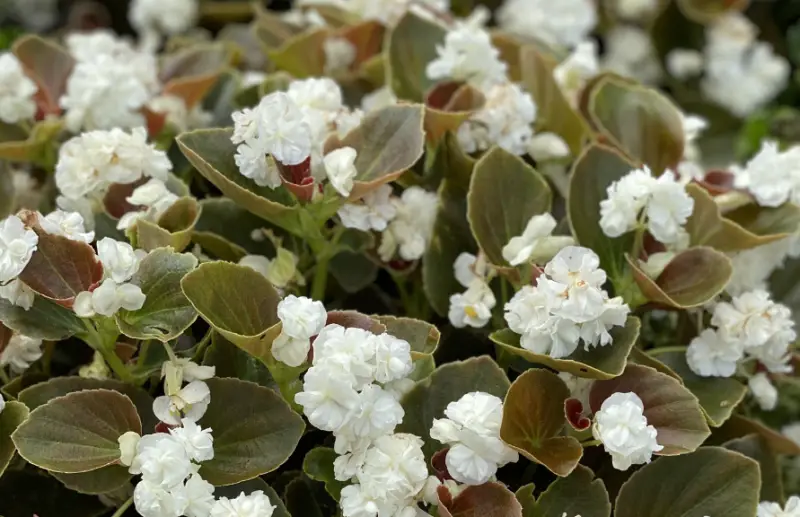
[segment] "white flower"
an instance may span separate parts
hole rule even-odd
[[[480,485],[490,480],[495,474],[498,467],[518,460],[518,454],[501,440],[499,436],[503,410],[502,400],[495,396],[480,391],[464,394],[458,401],[450,402],[445,410],[445,419],[434,419],[430,437],[450,446],[445,459],[448,471],[455,480],[470,485]]]
[[[376,368],[375,366],[374,378],[376,382],[383,383],[387,383],[401,380],[410,374],[413,369],[410,344],[406,341],[398,338],[387,333],[383,333],[374,339],[375,347],[375,353],[374,357]]]
[[[154,178],[146,183],[135,188],[130,196],[126,197],[126,201],[133,205],[146,207],[153,213],[153,217],[157,217],[162,214],[177,201],[178,197],[170,191],[162,180]]]
[[[130,3],[129,14],[129,20],[134,28],[141,33],[152,30],[156,30],[167,35],[179,34],[194,26],[198,13],[198,0],[135,0]]]
[[[210,513],[211,507],[216,503],[213,494],[214,490],[214,486],[207,482],[198,474],[192,474],[187,481],[180,492],[182,497],[186,502],[186,507],[183,513],[188,517],[208,517]]]
[[[238,497],[231,499],[224,497],[219,498],[211,508],[210,517],[271,517],[275,509],[268,497],[260,490],[247,495],[242,492]]]
[[[397,399],[378,385],[372,384],[365,387],[359,394],[359,404],[351,418],[347,422],[346,426],[337,430],[335,448],[337,453],[345,453],[356,449],[355,445],[361,440],[374,440],[388,434],[392,433],[397,425],[401,423],[404,415],[404,411]]]
[[[139,434],[133,431],[129,431],[118,437],[118,442],[120,450],[120,462],[122,465],[130,467],[136,455],[137,447],[141,437]]]
[[[739,343],[726,340],[718,333],[711,329],[705,329],[701,334],[692,340],[687,350],[686,359],[691,370],[698,375],[705,377],[713,376],[718,377],[729,377],[734,375],[738,361],[743,357],[743,349]]]
[[[194,462],[201,462],[213,459],[214,455],[212,430],[209,428],[203,429],[192,420],[185,418],[181,420],[181,427],[170,429],[169,433],[179,441],[183,445],[188,456]]]
[[[528,222],[522,235],[514,237],[502,249],[503,258],[513,266],[519,265],[532,260],[536,261],[549,259],[559,250],[564,247],[570,245],[575,241],[570,237],[550,237],[557,224],[551,214],[546,213],[533,216]]]
[[[357,54],[357,49],[350,41],[345,38],[339,37],[328,37],[323,44],[323,50],[325,57],[325,63],[324,72],[328,75],[339,72],[346,71],[355,61]]]
[[[87,232],[84,227],[83,217],[78,212],[67,212],[60,210],[56,210],[43,217],[39,217],[39,222],[43,230],[49,234],[62,236],[69,239],[90,244],[94,239],[95,233],[92,231]]]
[[[600,227],[608,237],[617,237],[634,229],[637,223],[639,213],[644,206],[651,191],[654,180],[650,174],[649,168],[645,167],[641,169],[636,169],[611,184],[607,189],[607,198],[600,203]]]
[[[391,199],[392,189],[391,185],[382,185],[376,189],[369,192],[356,203],[346,203],[338,210],[337,214],[345,227],[368,231],[373,230],[381,232],[386,230],[388,223],[396,216],[397,208]]]
[[[148,101],[147,108],[151,112],[160,114],[165,117],[165,124],[173,127],[178,131],[182,132],[194,129],[207,127],[212,125],[214,114],[203,110],[202,104],[197,104],[190,110],[183,98],[172,95],[161,95]]]
[[[323,160],[326,174],[329,180],[338,193],[344,197],[348,197],[353,188],[354,180],[358,172],[355,166],[355,162],[357,155],[357,151],[349,146],[334,150],[326,155]]]
[[[177,517],[182,515],[188,503],[181,489],[173,491],[156,483],[144,479],[135,486],[133,497],[134,499],[134,505],[138,513],[143,517]]]
[[[38,245],[38,237],[34,231],[25,227],[21,219],[13,214],[0,221],[0,283],[6,283],[16,278],[26,267]]]
[[[0,354],[0,368],[8,365],[13,372],[17,373],[21,373],[28,369],[30,365],[42,357],[42,349],[41,351],[42,340],[15,333],[11,338],[6,346]]]
[[[360,401],[358,393],[354,388],[355,380],[353,375],[339,369],[322,366],[314,366],[307,371],[304,377],[303,390],[295,396],[295,402],[303,407],[304,413],[308,418],[311,425],[319,429],[333,432],[345,425],[353,412],[359,407]],[[315,362],[317,358],[315,353]]]
[[[711,321],[712,325],[717,326],[724,337],[733,341],[737,341],[744,349],[748,350],[765,345],[774,337],[784,335],[787,346],[795,339],[794,323],[791,319],[791,313],[788,308],[771,300],[768,292],[760,290],[756,290],[742,294],[733,298],[730,303],[726,302],[721,302],[715,305]]]
[[[667,169],[652,185],[650,194],[645,211],[648,219],[648,229],[655,239],[666,244],[674,244],[680,239],[682,232],[682,227],[691,215],[694,207],[694,200],[677,181],[674,173]]]
[[[788,257],[794,257],[792,246],[792,239],[791,237],[732,254],[730,258],[733,266],[733,273],[730,281],[724,290],[734,296],[753,290],[767,290],[767,280],[774,271],[783,266]]]
[[[473,280],[480,280],[484,277],[476,273],[475,268],[477,261],[477,256],[467,252],[462,252],[457,257],[453,265],[455,279],[464,287],[467,288],[472,284]]]
[[[26,76],[21,64],[15,56],[8,52],[2,52],[0,56],[0,90],[0,120],[8,124],[15,124],[20,121],[32,119],[36,113],[37,106],[34,97],[38,89],[35,83]]]
[[[602,67],[622,75],[646,84],[655,84],[661,79],[662,71],[657,54],[648,32],[638,27],[629,25],[615,25],[607,34],[605,42],[605,52]]]
[[[119,241],[106,237],[97,242],[98,256],[103,266],[105,276],[112,279],[118,283],[123,283],[130,279],[138,270],[140,261],[143,253],[137,253],[129,243]]]
[[[361,105],[361,109],[366,113],[377,110],[381,108],[396,104],[398,100],[390,87],[384,86],[367,94],[362,98]]]
[[[622,18],[626,20],[639,20],[647,17],[653,13],[659,6],[658,0],[616,0],[614,8],[616,13]]]
[[[462,148],[468,153],[486,150],[494,144],[513,154],[520,155],[526,154],[533,132],[532,125],[536,118],[537,107],[530,95],[522,90],[518,84],[506,83],[491,87],[485,94],[486,100],[485,106],[459,127],[457,137]]]
[[[789,497],[786,503],[782,508],[779,503],[771,502],[763,502],[759,503],[756,517],[800,517],[800,497],[794,495]]]
[[[527,151],[533,159],[539,162],[558,161],[570,156],[570,149],[568,145],[560,136],[555,133],[550,132],[536,133],[530,140],[528,144]]]
[[[594,437],[602,442],[606,451],[612,456],[612,465],[619,470],[627,470],[631,465],[649,463],[653,453],[664,449],[657,442],[657,430],[652,425],[648,425],[647,420],[643,413],[644,407],[640,398],[634,393],[614,393],[604,401],[599,410],[595,413],[592,431]]]
[[[570,55],[554,69],[553,75],[565,96],[573,106],[577,105],[578,96],[587,82],[599,73],[598,51],[597,44],[594,40],[586,40],[579,43]]]
[[[289,295],[278,304],[277,313],[282,325],[282,331],[272,344],[272,354],[275,359],[295,368],[306,361],[311,345],[310,338],[320,333],[325,325],[327,317],[327,312],[322,302],[312,300],[308,298]]]
[[[487,89],[493,85],[505,82],[507,66],[499,57],[499,51],[493,47],[489,33],[475,23],[460,23],[446,34],[443,46],[437,46],[438,57],[427,65],[426,74],[429,79],[435,80],[448,79],[467,82],[481,89]]]
[[[195,380],[183,387],[177,394],[170,396],[166,395],[156,398],[153,404],[153,412],[161,421],[174,426],[181,425],[182,418],[196,422],[204,415],[210,402],[210,391],[207,384],[203,381]]]
[[[734,174],[734,185],[738,188],[748,189],[761,206],[777,207],[789,200],[797,201],[800,197],[800,169],[796,166],[800,148],[793,147],[786,151],[780,151],[776,141],[764,140],[758,153],[748,162],[744,168],[734,166],[732,170]]]
[[[529,37],[533,35],[549,44],[569,47],[573,47],[586,38],[596,25],[598,16],[596,10],[595,3],[591,0],[563,0],[556,2],[548,0],[506,0],[497,13],[497,19],[501,28],[522,37]]]
[[[455,294],[450,297],[450,305],[448,313],[448,317],[452,325],[457,328],[463,328],[467,326],[478,328],[485,327],[491,318],[491,311],[496,304],[496,300],[490,286],[481,279],[477,279],[472,282],[464,293]]]
[[[748,381],[748,386],[750,391],[756,400],[761,409],[765,411],[769,411],[774,410],[777,405],[778,397],[778,391],[771,382],[767,374],[761,372],[752,376]]]
[[[119,284],[110,278],[106,278],[94,291],[83,291],[76,296],[73,308],[78,317],[87,318],[98,314],[110,317],[122,309],[135,312],[143,307],[146,297],[139,286],[127,283]]]
[[[143,480],[166,489],[172,488],[183,482],[194,470],[193,466],[183,444],[172,435],[164,433],[156,433],[140,437],[136,447],[136,454],[129,469],[132,474],[141,474]]]
[[[704,63],[703,56],[701,52],[691,49],[685,49],[677,48],[672,50],[667,54],[666,61],[666,67],[670,74],[677,79],[681,80],[685,80],[698,75],[702,72]]]
[[[161,377],[166,379],[166,389],[167,394],[172,394],[178,392],[181,388],[184,382],[203,381],[214,377],[215,373],[215,366],[201,366],[187,358],[175,358],[166,361],[162,364]]]
[[[6,404],[6,402],[3,397],[2,393],[0,393],[0,412],[1,414],[4,409]]]
[[[35,294],[28,286],[18,279],[15,279],[4,285],[0,286],[0,298],[7,300],[13,305],[20,307],[27,311],[33,306],[35,299]]]
[[[437,195],[417,186],[413,186],[406,189],[399,200],[395,200],[396,216],[388,226],[383,235],[382,241],[378,252],[382,260],[388,262],[398,251],[401,258],[408,261],[418,260],[424,254],[432,235],[438,203]]]

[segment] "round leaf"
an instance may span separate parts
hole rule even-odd
[[[800,455],[800,445],[782,434],[768,427],[757,421],[734,413],[721,427],[715,430],[714,439],[729,440],[755,434],[764,438],[767,444],[772,451],[778,454],[791,455]]]
[[[128,471],[128,467],[121,465],[110,465],[88,472],[67,474],[52,472],[53,477],[59,480],[63,485],[71,490],[84,494],[96,495],[105,494],[118,490],[126,486],[133,476]]]
[[[596,479],[591,469],[579,464],[576,469],[568,477],[558,478],[539,496],[538,500],[534,500],[533,493],[534,486],[532,484],[521,487],[516,494],[523,506],[525,517],[563,517],[565,512],[568,516],[597,517],[611,517],[611,505],[608,493],[602,480]]]
[[[45,39],[37,35],[26,35],[15,41],[12,50],[23,66],[27,75],[37,84],[38,90],[36,96],[47,114],[61,114],[59,102],[66,89],[67,81],[76,62],[67,50],[50,40]]]
[[[606,346],[596,347],[587,350],[581,344],[571,355],[561,359],[555,359],[547,355],[538,354],[520,347],[520,336],[508,328],[491,334],[490,339],[504,350],[527,361],[544,365],[557,370],[570,373],[579,377],[597,379],[611,379],[623,373],[628,356],[638,337],[641,324],[639,318],[628,316],[625,327],[614,327],[611,331],[612,343]]]
[[[501,398],[505,396],[510,384],[503,370],[487,355],[462,361],[449,363],[439,367],[429,376],[416,384],[412,390],[402,399],[401,403],[405,411],[403,422],[398,426],[396,432],[414,434],[423,438],[425,442],[423,449],[427,458],[431,458],[435,452],[442,448],[442,444],[430,438],[430,431],[434,418],[444,418],[444,410],[449,403],[456,401],[466,394],[475,391],[483,391]]]
[[[761,482],[760,500],[778,502],[783,504],[784,500],[782,470],[780,462],[776,454],[772,451],[764,438],[755,434],[725,442],[723,446],[730,450],[738,452],[758,462],[761,476]]]
[[[696,397],[674,378],[645,366],[629,364],[622,375],[614,379],[595,382],[592,386],[590,396],[590,405],[593,412],[598,411],[603,402],[614,393],[634,392],[642,401],[648,424],[653,425],[657,431],[657,442],[664,447],[658,454],[667,456],[687,453],[695,450],[709,437],[710,431],[703,412]]]
[[[522,507],[512,492],[502,484],[494,482],[490,482],[482,485],[466,487],[457,497],[448,501],[441,501],[438,508],[440,517],[522,517]]]
[[[141,434],[142,428],[136,408],[128,397],[116,391],[99,389],[72,393],[54,399],[32,411],[28,419],[13,433],[12,438],[21,456],[30,463],[46,470],[67,473],[76,473],[92,471],[112,464],[119,460],[120,453],[118,439],[124,432],[133,431]]]
[[[199,202],[202,208],[201,214],[192,234],[192,239],[202,247],[205,251],[222,260],[236,262],[247,254],[257,254],[271,257],[275,255],[274,247],[268,238],[256,243],[252,238],[252,233],[265,227],[267,223],[244,209],[230,199],[220,197],[203,199]]]
[[[569,390],[563,381],[556,375],[546,370],[538,369],[529,369],[516,379],[507,392],[503,407],[503,416],[500,435],[503,441],[529,459],[543,465],[559,476],[568,476],[575,468],[583,455],[583,447],[574,437],[562,435],[566,421],[564,410],[564,403],[570,396]]]
[[[549,212],[552,200],[552,195],[549,187],[543,177],[521,159],[496,146],[489,151],[476,163],[468,193],[468,219],[474,236],[479,245],[493,264],[509,266],[508,262],[502,257],[502,250],[512,238],[521,235],[533,216]]]
[[[755,515],[758,502],[760,480],[758,463],[740,454],[716,447],[707,447],[685,456],[661,458],[641,468],[622,486],[615,504],[615,517],[701,517],[706,516],[751,517]]]
[[[316,447],[307,453],[303,462],[303,471],[313,480],[324,483],[326,490],[336,501],[340,500],[342,488],[347,487],[347,483],[336,480],[334,472],[334,462],[339,455],[333,449],[324,447]]]
[[[59,341],[86,330],[85,326],[72,310],[65,308],[50,300],[37,296],[32,307],[28,311],[4,299],[0,299],[0,320],[6,326],[27,336],[46,340]]]
[[[426,71],[427,65],[439,56],[435,47],[443,43],[447,32],[445,28],[430,20],[421,17],[409,10],[396,24],[387,37],[388,72],[388,81],[394,93],[401,99],[417,102],[422,102],[426,92],[437,82],[428,78]]]
[[[13,458],[16,448],[10,436],[29,415],[29,410],[23,403],[15,401],[10,401],[5,404],[4,408],[0,414],[0,476],[1,476]]]
[[[203,428],[211,428],[214,436],[214,458],[202,464],[200,472],[204,479],[215,485],[229,485],[257,477],[276,469],[286,461],[297,446],[305,428],[303,419],[274,391],[250,382],[227,378],[214,378],[207,381],[211,392],[211,402],[200,422]]]
[[[120,310],[115,317],[120,331],[126,335],[135,339],[154,339],[165,342],[180,336],[197,318],[197,313],[181,289],[181,279],[196,267],[198,262],[194,255],[176,253],[168,248],[159,248],[148,254],[141,262],[138,270],[131,280],[131,284],[138,285],[146,296],[145,302],[141,309],[134,311]]]
[[[138,220],[135,225],[136,243],[139,248],[150,251],[163,247],[171,247],[177,251],[182,251],[191,243],[192,231],[200,216],[201,208],[197,200],[191,197],[183,197],[177,201],[165,211],[158,220],[158,224],[145,219]]]

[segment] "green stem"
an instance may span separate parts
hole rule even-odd
[[[248,1],[233,0],[235,1],[208,1],[200,3],[200,17],[204,19],[209,19],[213,21],[226,22],[246,21],[252,19],[254,14],[253,9],[253,3]]]
[[[102,346],[99,350],[104,359],[111,369],[119,379],[128,384],[136,384],[134,377],[122,361],[116,354],[114,348],[108,349]]]
[[[8,384],[10,381],[10,379],[4,368],[0,367],[0,382],[1,380],[3,384]]]
[[[133,497],[130,497],[118,508],[112,516],[113,517],[122,517],[128,508],[132,505],[133,501]]]
[[[328,270],[329,262],[329,258],[324,256],[320,256],[316,266],[311,289],[311,298],[317,300],[324,301],[325,291],[326,293]]]
[[[599,440],[589,440],[581,442],[581,444],[585,449],[585,447],[598,446],[602,444],[603,443]]]
[[[404,281],[404,279],[401,275],[392,274],[392,279],[393,279],[398,290],[405,314],[410,317],[413,311],[413,307],[412,307],[414,303],[409,294]]]

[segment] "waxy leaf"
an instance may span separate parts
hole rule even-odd
[[[316,447],[307,453],[303,462],[303,471],[313,480],[324,483],[326,491],[338,502],[341,496],[341,490],[348,484],[335,479],[333,463],[339,455],[332,448],[322,447]]]
[[[75,297],[81,292],[90,290],[102,280],[103,268],[92,247],[88,244],[57,235],[48,234],[37,227],[33,227],[39,237],[37,250],[33,254],[31,260],[18,277],[34,291],[41,295],[67,307],[71,307]]]
[[[762,207],[756,204],[749,204],[724,214],[725,218],[737,224],[747,231],[759,237],[764,238],[775,235],[792,235],[800,224],[800,206],[787,202],[778,207]]]
[[[211,394],[211,402],[206,412],[199,422],[202,427],[214,429],[214,458],[202,464],[200,472],[204,479],[215,485],[230,485],[260,476],[276,469],[286,461],[295,449],[305,428],[303,419],[274,391],[250,382],[227,378],[214,378],[207,381]]]
[[[520,56],[522,83],[527,91],[531,93],[538,108],[536,123],[540,131],[552,132],[560,136],[568,145],[573,155],[578,155],[582,147],[584,138],[588,133],[589,129],[587,124],[569,103],[560,86],[555,80],[553,73],[558,63],[551,57],[532,45],[522,47]]]
[[[601,479],[595,479],[594,474],[591,469],[579,464],[574,471],[567,477],[557,478],[536,500],[533,495],[534,485],[530,484],[522,487],[515,493],[523,506],[523,513],[525,517],[563,517],[564,513],[571,517],[579,515],[583,517],[611,517],[611,505],[608,492]]]
[[[269,226],[265,221],[249,212],[230,199],[223,197],[218,198],[207,198],[200,201],[201,213],[192,233],[192,239],[206,251],[218,259],[237,262],[247,254],[256,254],[271,257],[275,256],[275,250],[270,240],[266,238],[258,242],[252,239],[253,232]]]
[[[541,364],[557,370],[567,372],[579,377],[597,379],[611,379],[623,373],[628,356],[638,337],[641,324],[639,318],[628,316],[625,327],[615,327],[611,330],[612,342],[606,346],[600,346],[585,350],[583,343],[579,345],[573,353],[565,358],[555,359],[547,355],[538,354],[525,349],[520,346],[520,336],[509,329],[494,332],[490,335],[490,339],[505,351],[533,363]]]
[[[128,472],[128,467],[121,465],[109,465],[99,469],[88,472],[66,474],[62,473],[51,472],[52,476],[60,481],[63,485],[71,490],[84,494],[96,495],[105,494],[122,488],[129,484],[129,480],[134,476]]]
[[[759,487],[761,483],[758,466],[756,462],[740,454],[716,447],[706,447],[685,456],[660,458],[636,471],[622,487],[616,501],[614,517],[658,517],[697,516],[754,517],[759,500]]]
[[[254,181],[242,176],[234,160],[237,148],[230,140],[232,129],[206,129],[180,134],[176,140],[183,153],[192,165],[208,180],[221,190],[223,194],[248,211],[293,233],[301,234],[301,226],[296,203],[289,192],[284,189],[273,189],[256,185]]]
[[[510,384],[503,370],[487,355],[462,361],[449,363],[439,367],[428,377],[417,383],[414,387],[401,401],[405,414],[403,421],[397,428],[396,432],[406,432],[422,437],[425,443],[423,450],[428,459],[444,446],[439,442],[430,438],[430,431],[434,418],[445,418],[444,411],[448,404],[456,401],[466,394],[475,391],[482,391],[501,398],[505,396]]]
[[[658,175],[666,169],[674,169],[683,157],[684,149],[684,137],[681,111],[668,99],[654,89],[642,86],[620,77],[609,74],[595,81],[590,93],[587,117],[596,130],[637,163],[648,165],[654,174]]]
[[[668,264],[655,280],[649,277],[630,256],[626,256],[634,278],[641,291],[649,301],[668,307],[681,309],[697,307],[706,304],[722,292],[730,280],[733,269],[730,259],[725,255],[709,247],[694,247],[678,253]]]
[[[400,177],[404,172],[416,163],[423,154],[425,134],[423,128],[424,108],[420,105],[393,105],[372,112],[365,116],[360,125],[351,131],[342,140],[332,136],[326,143],[325,149],[326,154],[338,148],[347,147],[354,148],[358,153],[354,164],[357,172],[350,199],[357,200],[369,192]]]
[[[26,35],[15,41],[12,51],[21,63],[27,76],[33,80],[39,88],[36,94],[37,104],[44,113],[57,115],[61,113],[59,102],[66,89],[67,81],[75,64],[75,60],[66,49],[49,40],[36,35]]]
[[[696,450],[710,434],[706,419],[696,397],[677,380],[672,377],[645,366],[629,364],[622,375],[614,379],[594,382],[590,394],[590,405],[593,412],[597,412],[605,400],[614,393],[634,392],[643,402],[645,416],[649,425],[653,425],[657,431],[657,442],[664,448],[655,454],[668,456],[682,454]]]
[[[778,502],[783,505],[785,499],[783,488],[782,470],[780,462],[776,454],[770,448],[765,438],[754,434],[726,442],[723,446],[728,449],[742,454],[758,462],[761,476],[761,483],[760,500]]]
[[[64,339],[81,332],[86,331],[86,327],[73,311],[45,298],[36,296],[32,307],[28,311],[4,299],[0,299],[0,320],[6,326],[27,336],[42,339],[56,341]]]
[[[567,476],[575,469],[583,454],[583,448],[576,438],[563,434],[566,421],[564,410],[564,403],[570,396],[570,392],[565,383],[554,373],[541,369],[530,369],[518,377],[508,390],[503,406],[503,415],[500,436],[503,441],[532,461],[542,464],[558,476]]]
[[[772,451],[778,454],[791,455],[795,456],[800,454],[800,445],[789,438],[757,421],[734,413],[722,426],[715,430],[714,435],[714,439],[729,440],[747,436],[753,434],[759,435],[765,439],[767,444]]]
[[[521,159],[498,147],[494,147],[477,162],[472,177],[467,198],[468,208],[468,219],[474,236],[480,247],[486,254],[491,263],[500,266],[510,266],[502,255],[502,250],[513,237],[520,236],[533,216],[549,212],[552,200],[552,195],[549,187],[543,177]]]
[[[299,79],[323,76],[325,71],[325,54],[323,49],[325,41],[331,36],[331,30],[326,27],[308,30],[290,38],[277,49],[273,51],[268,51],[268,55],[273,64],[281,70],[289,73]]]
[[[91,471],[113,464],[119,460],[120,453],[118,438],[129,430],[142,434],[142,427],[136,408],[128,397],[116,391],[99,389],[76,392],[54,399],[32,411],[28,419],[13,433],[12,438],[20,455],[28,462],[49,471],[68,473],[78,473]]]
[[[696,396],[711,426],[719,427],[730,417],[733,411],[742,400],[747,392],[746,386],[734,378],[714,377],[702,377],[697,375],[691,370],[686,362],[686,355],[685,350],[653,349],[650,353],[652,358],[675,374],[688,390]]]
[[[175,202],[169,209],[162,214],[157,223],[143,219],[136,221],[135,225],[136,237],[135,242],[139,248],[149,251],[168,246],[179,252],[184,250],[190,243],[192,238],[192,232],[201,214],[201,205],[193,197],[183,197]]]
[[[164,56],[161,64],[160,79],[164,86],[164,94],[181,98],[190,110],[205,98],[233,57],[231,50],[228,46],[220,43],[207,44],[203,43],[190,46],[175,53]]]
[[[380,315],[375,318],[386,327],[386,332],[398,338],[406,341],[410,344],[412,357],[433,354],[438,346],[441,335],[435,325],[419,320],[410,318]]]
[[[204,263],[182,279],[181,284],[184,294],[200,315],[217,331],[227,339],[252,355],[264,361],[271,356],[270,348],[272,340],[277,334],[267,341],[265,335],[267,330],[278,322],[277,309],[280,297],[270,282],[261,274],[250,268],[223,262]]]
[[[16,450],[15,445],[11,438],[12,434],[18,427],[29,416],[29,410],[23,403],[15,401],[8,401],[0,414],[0,477],[8,466],[12,459]]]
[[[436,46],[443,44],[447,30],[433,21],[422,18],[409,10],[397,23],[388,35],[386,52],[388,56],[387,71],[388,82],[396,96],[401,99],[416,102],[423,102],[426,93],[434,86],[436,81],[429,79],[426,73],[427,64],[438,57]]]
[[[456,82],[439,83],[425,96],[425,114],[424,127],[426,138],[429,144],[436,144],[444,137],[447,132],[456,132],[463,122],[469,119],[471,115],[482,108],[485,103],[485,97],[479,90],[468,84]]]
[[[35,123],[29,133],[20,126],[11,125],[0,122],[0,159],[6,160],[10,162],[30,162],[45,167],[51,167],[55,165],[56,157],[53,148],[53,142],[63,128],[63,121],[56,119],[46,119]]]
[[[495,482],[489,482],[478,486],[468,486],[454,498],[445,501],[440,495],[440,504],[438,508],[440,517],[522,517],[522,506],[511,491],[502,484]],[[446,493],[447,488],[440,488],[440,494],[443,489]]]
[[[221,378],[230,377],[252,382],[271,389],[276,389],[275,381],[264,363],[230,342],[219,334],[215,332],[211,339],[212,343],[205,352],[202,364],[215,367],[215,376]]]
[[[598,144],[591,144],[573,165],[570,184],[568,203],[568,212],[573,234],[580,245],[591,249],[599,256],[602,267],[612,281],[623,278],[627,266],[624,255],[632,250],[634,237],[632,232],[616,238],[610,238],[604,234],[599,224],[600,216],[600,202],[607,198],[607,188],[614,182],[626,175],[634,168],[633,164],[612,148]]]
[[[164,342],[174,339],[183,333],[197,318],[197,312],[181,290],[181,279],[196,267],[198,262],[195,256],[187,253],[183,254],[176,253],[168,248],[159,248],[149,253],[141,262],[138,271],[129,282],[140,287],[146,298],[143,307],[136,311],[121,310],[114,316],[121,332],[130,337],[137,339],[154,339]]]

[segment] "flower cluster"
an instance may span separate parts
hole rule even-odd
[[[559,2],[551,2],[547,0],[506,0],[498,12],[498,21],[501,27],[505,30],[523,37],[528,37],[533,34],[550,44],[571,47],[576,46],[587,37],[597,24],[598,18],[595,3],[590,0],[567,0]]]
[[[215,373],[215,367],[201,366],[187,359],[173,358],[163,364],[161,375],[165,380],[165,395],[156,398],[153,404],[153,412],[161,421],[169,425],[179,425],[185,420],[196,422],[204,415],[210,403],[210,389],[204,381],[213,377]],[[188,383],[184,387],[183,382]]]
[[[749,191],[760,205],[771,207],[779,206],[788,201],[795,203],[800,202],[800,170],[797,165],[800,154],[800,146],[794,146],[782,152],[776,142],[767,140],[763,142],[759,151],[744,167],[732,166],[731,171],[734,175],[735,186]]]
[[[621,297],[609,298],[607,292],[601,288],[606,280],[606,274],[599,266],[599,258],[594,252],[586,248],[568,246],[559,251],[544,269],[544,273],[538,277],[536,286],[523,286],[505,306],[505,318],[511,330],[521,335],[520,345],[525,349],[556,358],[566,357],[574,352],[582,339],[586,350],[596,346],[607,346],[613,341],[609,332],[613,327],[624,325],[630,310]]]
[[[39,88],[25,73],[20,62],[14,55],[4,51],[0,56],[0,84],[4,85],[0,91],[0,121],[10,124],[14,124],[20,121],[32,119],[36,113],[36,104],[34,97]]]
[[[15,215],[10,215],[0,222],[0,283],[4,284],[15,280],[28,264],[37,248],[38,242],[38,235],[31,229],[27,227],[20,218]]]
[[[778,503],[774,502],[761,502],[758,507],[756,517],[796,517],[800,516],[800,496],[794,495],[789,497],[784,506],[782,506]]]
[[[30,337],[20,333],[14,333],[0,354],[0,367],[9,366],[12,372],[20,374],[26,371],[33,363],[41,358],[43,354],[42,349],[43,340],[41,339]]]
[[[687,351],[687,361],[692,370],[699,375],[704,376],[731,377],[736,371],[737,365],[745,356],[754,358],[772,373],[791,372],[789,347],[796,337],[791,312],[787,307],[772,300],[768,292],[761,290],[755,290],[735,296],[730,302],[720,302],[714,305],[711,322],[715,329],[705,329],[700,335],[693,339]]]
[[[139,32],[145,46],[155,49],[160,39],[160,34],[173,35],[183,33],[193,26],[198,15],[198,0],[133,0],[130,5],[128,18],[134,28]]]
[[[464,293],[458,293],[451,296],[448,316],[452,325],[457,328],[463,328],[467,326],[478,328],[484,327],[491,318],[491,310],[496,306],[496,299],[488,282],[489,278],[485,257],[481,256],[479,258],[467,252],[462,252],[457,258],[453,265],[455,278],[461,285],[467,289]]]
[[[128,282],[138,269],[140,261],[147,253],[142,250],[134,250],[130,244],[105,237],[97,243],[98,257],[103,266],[104,272],[104,279],[98,287],[91,291],[83,291],[76,296],[73,308],[78,317],[87,318],[97,315],[112,316],[121,309],[132,311],[141,309],[144,304],[146,298],[140,287]]]
[[[480,391],[464,394],[458,401],[450,402],[445,410],[446,418],[434,420],[430,433],[432,438],[449,446],[445,458],[448,473],[457,481],[469,485],[480,485],[494,477],[498,468],[518,460],[518,454],[501,440],[499,435],[503,412],[503,401],[495,396]]]
[[[275,359],[293,367],[300,366],[307,359],[311,346],[311,338],[319,334],[325,326],[327,318],[327,311],[321,302],[312,300],[308,298],[289,295],[280,302],[277,309],[278,317],[282,323],[281,332],[273,342],[271,352]]]
[[[592,431],[594,437],[601,441],[606,451],[611,455],[614,468],[621,470],[627,470],[632,465],[649,463],[653,453],[661,451],[663,447],[657,443],[657,431],[652,425],[648,425],[647,419],[644,415],[644,406],[642,400],[634,393],[618,393],[613,394],[603,401],[600,409],[595,413]]]
[[[674,173],[668,169],[660,177],[654,178],[646,166],[641,169],[635,169],[619,180],[612,183],[607,190],[607,198],[600,203],[600,225],[604,233],[610,237],[617,237],[638,228],[641,223],[646,223],[647,229],[656,240],[665,244],[680,246],[681,242],[689,239],[683,226],[691,215],[694,207],[694,201],[686,192],[683,186],[677,181]]]

